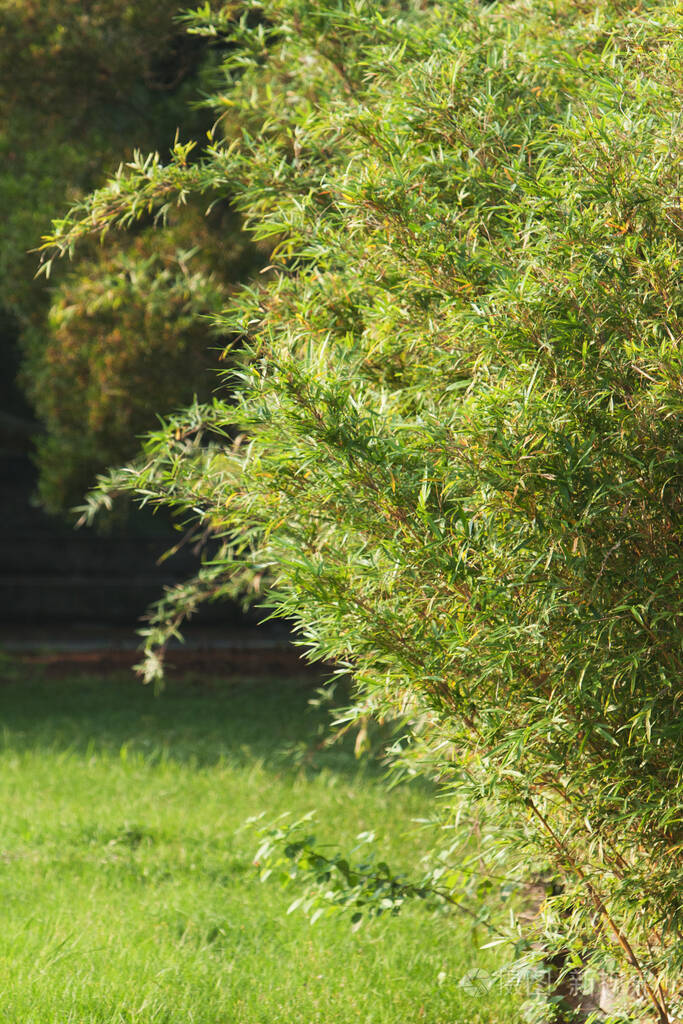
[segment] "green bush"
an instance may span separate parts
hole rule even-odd
[[[54,291],[46,328],[29,333],[28,358],[23,369],[27,391],[45,431],[36,444],[41,504],[55,513],[78,502],[106,466],[125,462],[137,452],[140,434],[157,426],[157,412],[176,410],[198,398],[206,402],[216,386],[215,371],[219,364],[221,338],[206,316],[226,304],[230,275],[244,258],[245,247],[236,236],[233,218],[223,217],[225,251],[221,253],[202,215],[186,211],[179,224],[159,232],[147,229],[129,239],[126,246],[98,248],[89,259],[80,259],[77,272],[66,277]]]
[[[5,218],[0,253],[0,304],[23,320],[34,321],[37,304],[44,308],[44,291],[32,279],[36,259],[26,253],[37,245],[49,217],[58,208],[99,184],[111,164],[136,146],[158,146],[175,133],[180,116],[195,129],[199,119],[187,112],[187,99],[193,95],[191,82],[197,75],[201,54],[173,20],[179,9],[178,0],[157,0],[153,3],[133,4],[126,0],[100,0],[86,5],[58,0],[0,0],[0,102],[5,115],[0,123],[0,203]]]
[[[298,621],[313,657],[330,659],[356,679],[359,714],[411,714],[416,723],[413,764],[441,776],[455,808],[464,801],[483,840],[479,869],[495,875],[501,846],[517,876],[549,868],[560,878],[536,923],[540,946],[523,955],[563,954],[565,965],[613,974],[624,1019],[673,1022],[683,1009],[681,622],[681,406],[680,128],[681,17],[673,3],[516,3],[478,8],[460,2],[315,4],[276,0],[244,6],[243,22],[233,28],[198,11],[194,30],[232,32],[223,86],[213,103],[228,126],[192,165],[179,145],[170,164],[141,160],[57,224],[47,253],[67,250],[92,231],[131,221],[146,204],[166,204],[173,192],[231,189],[256,238],[274,241],[273,274],[246,291],[216,323],[247,338],[232,397],[174,421],[150,437],[142,461],[103,480],[89,512],[120,489],[186,510],[225,537],[223,562],[206,566],[196,584],[167,596],[148,638],[155,672],[154,647],[199,600],[271,575],[267,604]]]
[[[213,362],[207,328],[188,320],[217,305],[232,279],[246,274],[255,260],[240,234],[239,220],[222,206],[208,219],[186,209],[151,243],[148,234],[112,253],[90,248],[65,280],[63,271],[55,275],[56,293],[35,277],[35,249],[52,213],[100,184],[114,161],[133,157],[135,149],[169,145],[180,126],[192,134],[202,133],[212,116],[190,105],[205,87],[218,57],[204,41],[188,35],[177,23],[179,0],[156,0],[135,5],[127,0],[101,0],[86,4],[48,0],[0,0],[0,102],[6,116],[0,123],[0,206],[4,213],[0,257],[0,343],[6,368],[8,400],[21,409],[14,378],[20,362],[19,378],[42,429],[36,440],[40,498],[51,511],[61,511],[80,499],[97,471],[133,455],[137,433],[155,426],[155,415],[210,390],[206,370]],[[199,247],[207,252],[193,257],[191,271],[181,267],[173,253]],[[165,325],[150,309],[169,300]],[[163,345],[168,356],[162,372],[152,352]],[[210,257],[212,284],[199,271]],[[119,305],[125,312],[113,326],[112,310]],[[169,318],[179,317],[177,339]],[[142,304],[151,298],[146,314]]]

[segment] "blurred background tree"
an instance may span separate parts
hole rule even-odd
[[[45,431],[35,441],[39,471],[38,492],[42,504],[52,512],[69,507],[84,494],[104,465],[120,464],[136,454],[139,435],[156,423],[156,410],[173,410],[192,402],[195,396],[203,401],[211,396],[220,354],[220,338],[204,316],[224,304],[228,289],[224,281],[239,270],[240,245],[229,246],[229,259],[222,259],[216,228],[194,210],[187,210],[162,232],[147,229],[121,238],[118,245],[94,251],[52,291],[52,302],[45,321],[25,332],[25,358],[20,380]],[[224,209],[215,220],[227,223],[227,232],[236,232],[234,220]],[[210,253],[213,258],[211,272],[206,269]]]
[[[0,448],[33,452],[38,468],[38,494],[48,511],[64,511],[80,499],[98,471],[133,454],[137,435],[156,426],[156,416],[211,391],[210,367],[216,365],[215,337],[196,314],[219,304],[231,281],[247,276],[256,256],[240,231],[239,219],[225,201],[206,219],[197,207],[175,210],[172,222],[150,240],[148,223],[102,250],[95,242],[81,251],[75,264],[58,267],[54,280],[35,279],[36,256],[32,253],[55,213],[99,184],[115,164],[130,159],[137,148],[167,150],[176,135],[195,137],[210,128],[212,118],[196,103],[220,56],[216,43],[189,34],[177,22],[179,0],[152,0],[141,5],[122,0],[102,0],[86,5],[69,0],[0,0],[0,201],[5,229],[0,243],[0,346],[5,372],[0,392]]]

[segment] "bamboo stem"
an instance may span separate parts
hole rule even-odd
[[[527,802],[529,807],[540,821],[559,852],[584,884],[597,910],[606,922],[612,933],[624,952],[628,961],[638,974],[650,1001],[657,1012],[659,1024],[672,1024],[666,1005],[656,994],[649,982],[628,939],[619,928],[611,916],[604,901],[560,838],[556,834],[545,817],[536,806],[530,797]],[[661,992],[661,985],[657,982],[658,986]]]

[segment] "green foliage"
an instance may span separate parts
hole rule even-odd
[[[3,169],[0,175],[0,203],[5,218],[0,254],[0,304],[24,320],[33,320],[45,297],[33,280],[35,261],[26,251],[36,247],[50,215],[66,202],[73,202],[78,194],[97,185],[112,162],[137,145],[156,146],[172,140],[181,116],[190,131],[199,126],[197,117],[187,113],[187,101],[192,95],[189,79],[196,75],[201,50],[191,44],[173,21],[179,6],[176,0],[156,0],[152,3],[132,4],[126,0],[104,0],[86,5],[55,0],[0,0],[0,102],[4,115],[0,123],[0,147]]]
[[[3,0],[0,10],[0,86],[3,103],[19,104],[27,102],[27,94],[35,83],[36,71],[40,73],[42,97],[50,106],[69,103],[80,111],[97,100],[131,99],[130,93],[141,81],[159,89],[169,87],[164,72],[172,45],[180,43],[189,54],[190,48],[173,22],[178,9],[173,0],[154,0],[141,5],[125,0],[100,0],[86,6],[54,0]],[[175,77],[187,69],[182,65],[172,70]]]
[[[212,328],[206,314],[222,307],[228,299],[228,282],[251,257],[246,245],[240,242],[234,216],[223,214],[210,228],[201,213],[186,209],[177,223],[158,233],[149,227],[115,248],[96,248],[89,259],[80,259],[77,272],[66,276],[54,291],[46,327],[27,332],[28,357],[23,370],[27,391],[45,431],[36,444],[42,505],[55,512],[76,504],[103,468],[129,460],[137,451],[139,435],[155,427],[159,410],[170,411],[188,404],[198,397],[205,402],[215,387],[221,343],[220,332]]]
[[[621,1000],[629,1020],[675,1021],[683,999],[681,624],[681,226],[681,14],[673,3],[613,4],[517,3],[476,8],[459,2],[316,4],[274,0],[245,5],[213,104],[224,128],[190,166],[186,147],[177,147],[169,165],[141,158],[56,225],[47,256],[189,191],[231,189],[255,237],[274,243],[274,274],[243,292],[217,324],[247,339],[234,395],[152,435],[141,463],[103,480],[89,513],[122,489],[185,511],[225,537],[224,557],[205,569],[199,590],[167,597],[150,649],[195,601],[270,573],[269,606],[298,622],[311,653],[353,672],[362,715],[410,713],[421,723],[412,764],[437,774],[469,822],[506,850],[516,874],[549,864],[563,882],[536,921],[539,944],[599,971],[616,961]],[[201,11],[195,30],[211,32]]]
[[[306,893],[290,904],[288,914],[301,907],[310,915],[312,923],[330,910],[351,910],[353,927],[358,928],[366,917],[378,917],[386,913],[396,916],[410,900],[426,900],[431,909],[448,910],[456,909],[469,917],[471,926],[484,926],[485,931],[502,935],[501,931],[489,922],[490,909],[480,898],[491,890],[490,883],[479,884],[476,873],[461,863],[456,870],[448,865],[450,851],[440,850],[435,862],[417,881],[395,871],[384,861],[378,860],[374,848],[377,836],[372,831],[358,834],[351,857],[363,856],[361,861],[355,861],[321,844],[307,831],[312,814],[294,822],[288,813],[276,826],[263,826],[259,819],[254,819],[253,826],[260,826],[261,843],[254,857],[263,882],[276,872],[284,883],[295,882],[306,887]],[[502,903],[521,886],[519,880],[505,879],[498,896]],[[469,876],[463,895],[475,899],[474,907],[454,897],[454,892],[461,887],[463,876]]]
[[[135,5],[125,0],[103,0],[85,5],[73,2],[0,0],[0,103],[6,116],[0,121],[0,207],[4,213],[0,257],[0,309],[9,325],[0,338],[8,379],[15,377],[17,332],[21,357],[20,379],[42,429],[36,440],[40,498],[50,511],[62,511],[79,500],[98,472],[133,455],[137,434],[156,425],[155,415],[210,393],[207,370],[214,362],[206,327],[188,322],[197,314],[221,307],[230,280],[247,274],[254,263],[254,251],[247,248],[237,218],[221,203],[209,219],[190,209],[175,214],[171,228],[150,241],[148,232],[106,254],[89,248],[68,275],[57,273],[57,292],[51,292],[44,279],[35,280],[35,250],[51,214],[98,184],[115,161],[134,155],[136,147],[171,147],[180,125],[191,134],[201,134],[211,121],[195,102],[209,80],[216,56],[203,40],[188,35],[177,22],[179,0],[156,0]],[[187,270],[180,253],[203,248]],[[125,311],[113,324],[114,308]],[[158,354],[166,353],[163,369]]]

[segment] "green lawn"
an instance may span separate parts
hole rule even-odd
[[[174,682],[160,698],[129,676],[59,680],[20,677],[14,668],[0,683],[0,1021],[15,1024],[304,1024],[345,1022],[472,1024],[510,1019],[510,997],[469,995],[457,984],[467,969],[494,966],[496,953],[477,951],[468,926],[456,918],[432,918],[419,905],[392,919],[374,921],[354,933],[346,916],[322,919],[312,926],[300,913],[284,914],[297,892],[259,881],[252,863],[257,839],[240,827],[248,816],[319,809],[320,835],[336,833],[349,847],[358,831],[375,827],[387,860],[409,869],[427,839],[411,834],[411,820],[425,813],[425,791],[407,787],[387,792],[379,772],[341,749],[322,753],[304,768],[285,753],[313,733],[318,723],[308,707],[311,681]]]

